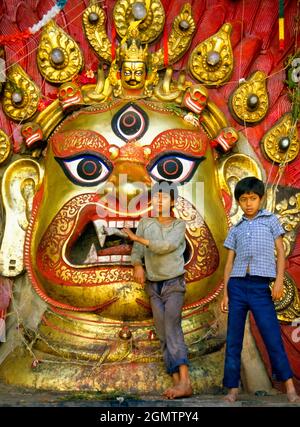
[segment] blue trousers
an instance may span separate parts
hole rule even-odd
[[[228,283],[229,311],[228,316],[227,336],[223,386],[230,388],[239,388],[241,360],[241,355],[246,317],[249,310],[252,312],[268,352],[274,377],[279,381],[285,381],[293,376],[282,341],[279,323],[277,319],[276,313],[269,286],[269,278],[246,275],[246,277],[231,277]]]
[[[146,286],[146,291],[149,296],[156,330],[160,343],[167,372],[171,374],[178,372],[180,365],[188,365],[187,348],[185,344],[181,323],[181,312],[184,300],[185,290],[185,280],[184,275],[170,279],[158,282],[151,281],[147,281]]]

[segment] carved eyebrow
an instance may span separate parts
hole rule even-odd
[[[207,149],[208,145],[208,139],[205,134],[201,134],[197,131],[178,129],[163,131],[152,142],[149,146],[151,149],[151,158],[153,158],[165,151],[175,151],[177,150],[189,155],[197,157],[203,157]]]
[[[101,135],[94,131],[85,130],[79,129],[81,130],[71,130],[57,133],[52,136],[50,140],[54,154],[59,157],[69,156],[71,154],[81,153],[87,150],[91,150],[103,154],[109,158],[111,153],[109,151],[110,145],[106,139]]]

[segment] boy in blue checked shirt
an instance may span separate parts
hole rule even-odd
[[[241,219],[229,232],[223,245],[229,250],[224,271],[224,294],[221,304],[221,310],[228,313],[228,322],[223,385],[229,389],[224,401],[233,402],[237,399],[240,376],[241,355],[246,317],[248,310],[252,312],[265,344],[269,355],[273,371],[277,379],[284,382],[286,387],[288,400],[292,402],[300,402],[293,383],[293,376],[282,341],[280,330],[273,301],[281,298],[283,291],[283,286],[285,259],[282,236],[285,232],[276,216],[264,209],[260,209],[261,201],[264,195],[264,183],[255,177],[246,177],[237,183],[234,193],[235,198],[244,213]],[[269,281],[276,279],[271,293],[269,286]],[[277,252],[277,261],[276,263],[274,252],[275,247]]]

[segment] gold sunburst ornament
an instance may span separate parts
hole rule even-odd
[[[106,22],[106,17],[104,12],[102,8],[93,1],[90,6],[86,9],[83,15],[83,27],[87,38],[91,46],[98,55],[105,61],[110,63],[112,59],[111,50],[111,43],[107,35],[105,26]]]
[[[7,81],[5,85],[3,101],[3,107],[5,114],[12,119],[17,121],[26,120],[33,116],[37,110],[40,95],[40,91],[38,87],[31,79],[25,71],[17,64],[13,64],[10,68],[7,78]]]
[[[156,39],[160,35],[163,30],[165,19],[165,14],[164,9],[160,0],[147,0],[143,1],[129,0],[118,0],[115,5],[113,13],[116,30],[120,37],[125,37],[129,26],[134,22],[140,21],[139,27],[140,39],[142,43],[150,43]]]
[[[63,83],[69,81],[79,73],[83,65],[83,56],[76,42],[59,27],[56,25],[54,21],[50,21],[44,28],[41,39],[37,55],[37,61],[40,72],[47,81],[53,83]]]
[[[242,124],[255,124],[261,121],[267,113],[269,105],[266,83],[266,74],[261,71],[257,71],[246,81],[242,82],[238,88],[233,93],[230,99],[230,109],[234,117]]]
[[[294,160],[297,156],[299,152],[299,142],[297,132],[297,127],[293,125],[293,119],[291,114],[287,113],[265,134],[261,142],[262,150],[264,154],[268,159],[277,163],[288,163]]]
[[[206,40],[197,45],[190,56],[189,65],[190,72],[197,80],[206,85],[211,86],[218,86],[224,84],[231,76],[233,69],[233,56],[230,38],[232,28],[230,24],[225,23],[217,33]]]

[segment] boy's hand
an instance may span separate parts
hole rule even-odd
[[[222,300],[221,303],[221,310],[223,313],[227,313],[228,311],[228,307],[229,299],[227,295],[224,295]]]
[[[272,289],[272,296],[273,300],[278,300],[282,297],[284,288],[283,284],[283,280],[280,280],[276,279],[274,285]]]
[[[134,279],[137,283],[144,284],[145,282],[145,273],[144,268],[140,265],[135,265],[134,267],[134,271],[133,273]]]
[[[137,236],[130,230],[132,229],[127,228],[123,228],[122,231],[126,233],[131,240],[135,241],[137,240]]]

